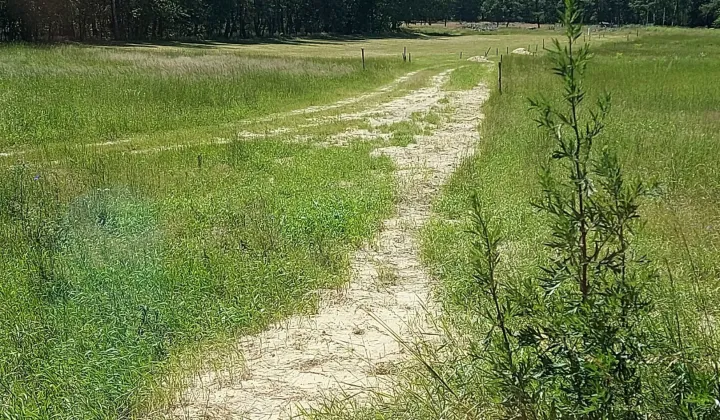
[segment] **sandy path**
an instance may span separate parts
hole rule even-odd
[[[488,93],[483,85],[469,91],[447,93],[440,88],[449,73],[436,76],[433,86],[364,113],[365,117],[396,120],[396,116],[408,117],[407,109],[428,111],[444,97],[454,110],[432,136],[416,137],[417,143],[404,147],[390,147],[379,149],[372,153],[389,156],[396,164],[400,195],[396,217],[386,220],[377,240],[354,255],[352,280],[344,291],[324,292],[317,315],[296,316],[258,335],[243,338],[237,344],[237,351],[245,357],[245,364],[199,375],[184,396],[173,415],[187,418],[218,418],[276,419],[292,417],[298,413],[298,407],[310,407],[330,392],[359,396],[366,390],[381,386],[394,364],[406,357],[400,344],[377,320],[381,321],[405,340],[422,333],[430,328],[422,315],[429,297],[430,281],[419,260],[417,234],[430,215],[432,198],[463,159],[471,153],[478,138],[477,126],[481,117],[481,106]]]
[[[301,109],[266,117],[265,120],[271,120],[275,118],[284,116],[301,115],[322,112],[343,107],[361,102],[370,99],[379,95],[393,91],[400,85],[408,81],[421,71],[412,71],[396,79],[390,83],[379,88],[369,93],[344,99],[331,104],[315,106],[312,106]]]

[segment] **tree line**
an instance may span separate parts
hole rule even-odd
[[[408,23],[430,23],[452,20],[473,21],[554,23],[557,16],[558,0],[0,0],[0,41],[112,40],[207,39],[238,39],[275,36],[290,36],[321,33],[356,34],[378,33],[395,30]],[[648,24],[694,26],[709,26],[720,23],[720,0],[585,0],[581,5],[586,22],[617,24]]]

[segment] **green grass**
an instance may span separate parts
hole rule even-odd
[[[491,68],[487,64],[475,63],[472,62],[467,65],[458,68],[452,73],[445,87],[448,90],[470,90],[477,86],[478,81],[487,78]]]
[[[587,83],[589,90],[597,94],[606,89],[613,94],[613,110],[601,143],[617,150],[629,176],[655,181],[662,187],[662,200],[646,202],[643,209],[646,225],[639,237],[643,251],[656,261],[671,260],[680,267],[684,266],[683,257],[674,246],[679,242],[678,231],[692,236],[692,246],[707,259],[718,256],[718,235],[715,227],[720,219],[717,196],[720,191],[720,171],[714,163],[720,160],[720,121],[715,110],[720,109],[720,85],[707,83],[720,77],[720,36],[711,31],[659,31],[633,42],[619,42],[596,48]],[[467,162],[451,180],[436,208],[441,218],[463,219],[472,193],[477,191],[503,226],[509,238],[507,262],[526,262],[530,268],[543,251],[538,245],[545,239],[544,221],[528,204],[538,193],[537,170],[549,154],[549,144],[536,128],[527,110],[527,99],[556,91],[556,83],[544,60],[525,57],[511,57],[504,67],[504,95],[493,94],[486,106],[486,118],[482,127],[484,141],[479,145],[477,157]],[[471,287],[466,254],[448,251],[457,247],[456,235],[462,235],[463,227],[438,221],[427,230],[427,258],[449,285],[445,292],[459,304],[471,294],[465,288]]]
[[[140,155],[78,156],[74,165],[41,171],[37,180],[35,170],[19,168],[3,182],[0,191],[4,205],[0,214],[0,234],[5,245],[0,263],[0,349],[0,386],[5,390],[0,398],[0,412],[14,418],[114,418],[130,412],[154,388],[161,388],[168,357],[186,346],[258,330],[271,321],[299,310],[313,309],[309,293],[319,288],[335,287],[347,279],[349,251],[373,234],[392,207],[393,181],[389,160],[369,156],[370,144],[327,150],[305,145],[291,145],[270,141],[254,143],[235,143],[220,147]],[[203,155],[201,169],[196,164],[198,153]]]
[[[538,42],[537,35],[527,33],[493,38],[477,36],[374,40],[350,45],[340,42],[204,47],[175,46],[107,47],[13,45],[1,47],[0,150],[1,168],[7,175],[0,180],[0,372],[0,416],[11,418],[75,418],[84,419],[142,417],[167,403],[181,386],[180,379],[197,370],[204,348],[229,342],[239,334],[254,332],[291,313],[314,310],[315,289],[338,286],[348,278],[348,253],[374,234],[392,209],[395,184],[389,159],[369,157],[377,143],[356,143],[344,148],[318,148],[313,144],[360,122],[337,122],[297,129],[308,141],[291,143],[292,135],[272,134],[257,140],[241,140],[238,131],[270,132],[280,124],[302,124],[297,115],[244,125],[252,117],[318,104],[369,91],[413,69],[464,66],[451,77],[451,89],[467,89],[479,77],[490,77],[472,63],[460,62],[458,52],[480,56],[488,47],[511,48]],[[508,178],[484,193],[497,198],[498,214],[534,216],[524,205],[533,191],[534,151],[542,152],[542,142],[525,144],[522,135],[534,132],[526,117],[523,94],[544,90],[543,76],[520,89],[526,71],[536,64],[520,57],[509,69],[508,96],[491,98],[485,135],[479,159],[466,163],[436,208],[444,215],[463,218],[468,193],[478,187],[478,175],[489,176],[482,184]],[[439,241],[424,251],[434,270],[447,280],[446,294],[458,297],[466,284],[458,278],[465,266],[462,227],[437,221],[425,233]],[[441,109],[390,128],[392,144],[406,145],[418,134],[427,135],[443,116]],[[372,103],[420,86],[432,72],[426,71]],[[362,73],[357,55],[361,44],[369,54],[369,69]],[[402,62],[397,55],[406,44],[413,53],[413,66]],[[632,54],[607,52],[608,59],[624,64]],[[708,157],[713,153],[686,145],[686,152]],[[711,173],[715,168],[707,163],[694,169]],[[226,144],[207,144],[217,138],[236,140]],[[685,120],[677,120],[678,132],[686,134]],[[99,147],[94,144],[119,140],[128,142]],[[694,209],[704,218],[710,217],[702,205]],[[393,283],[393,273],[385,273],[385,283]],[[705,121],[686,112],[682,118]],[[681,185],[696,185],[698,176]],[[712,93],[705,82],[702,95]],[[709,145],[716,137],[703,138]]]
[[[720,78],[720,35],[710,31],[659,31],[632,41],[608,44],[595,48],[596,56],[588,72],[587,88],[596,95],[605,89],[613,94],[612,116],[598,146],[617,149],[628,176],[657,182],[662,193],[659,198],[647,200],[641,210],[645,223],[638,235],[639,252],[650,257],[658,271],[665,273],[652,288],[656,304],[656,315],[679,305],[684,308],[682,322],[686,331],[697,331],[700,305],[694,292],[693,263],[701,276],[701,294],[711,302],[716,301],[720,251],[720,210],[720,171],[715,163],[720,161],[720,118],[716,115],[720,105],[720,85],[707,82]],[[541,135],[529,115],[527,99],[558,91],[558,83],[549,71],[546,61],[529,57],[511,57],[504,65],[504,95],[493,94],[485,107],[486,117],[482,126],[482,139],[476,157],[466,162],[450,181],[435,208],[439,216],[424,232],[424,256],[434,273],[443,280],[442,296],[462,333],[474,334],[473,313],[478,306],[476,286],[471,275],[469,237],[465,232],[471,193],[477,192],[504,233],[502,272],[515,279],[534,274],[539,264],[548,258],[548,250],[541,245],[549,240],[546,220],[529,205],[530,201],[539,197],[538,170],[550,154],[551,143]],[[455,361],[455,367],[445,367],[447,376],[472,401],[491,407],[482,392],[480,368],[465,361]],[[674,292],[667,283],[666,260],[680,284]],[[688,237],[690,256],[682,249],[683,237]],[[710,316],[718,316],[717,309],[713,308]],[[445,220],[463,220],[460,224]]]
[[[410,71],[412,66],[382,58],[368,59],[368,71],[362,71],[359,61],[347,58],[311,58],[275,57],[241,53],[233,50],[156,48],[139,49],[68,46],[42,47],[13,45],[0,47],[3,77],[0,81],[0,151],[30,145],[45,146],[52,143],[69,144],[83,144],[115,140],[139,134],[157,134],[165,131],[209,126],[238,121],[252,117],[324,102],[350,95],[391,80],[400,74]]]
[[[659,273],[656,283],[649,285],[655,302],[653,318],[678,309],[683,330],[695,341],[700,336],[700,312],[707,309],[712,320],[720,316],[717,306],[720,251],[720,163],[720,84],[710,82],[720,79],[720,35],[716,31],[663,29],[650,32],[637,39],[597,45],[585,85],[594,96],[607,89],[613,96],[613,113],[598,146],[617,149],[628,176],[657,183],[659,196],[645,200],[641,209],[644,224],[636,239],[640,253],[648,256]],[[482,297],[472,276],[468,211],[473,193],[477,193],[503,235],[500,275],[518,279],[537,275],[538,266],[550,257],[543,244],[550,239],[546,219],[529,204],[540,195],[538,169],[550,156],[552,144],[532,122],[527,97],[547,96],[556,99],[559,84],[543,58],[513,56],[503,61],[504,95],[494,91],[484,108],[485,118],[481,127],[481,142],[474,157],[467,160],[453,176],[434,205],[436,216],[423,230],[422,256],[433,274],[442,281],[438,291],[447,313],[440,328],[447,333],[439,343],[420,345],[417,350],[453,390],[454,396],[423,367],[414,364],[400,376],[394,393],[374,396],[370,404],[358,405],[329,400],[316,417],[321,418],[371,419],[468,418],[495,418],[495,402],[484,391],[486,376],[480,362],[475,362],[472,353],[485,351],[482,343],[487,333],[478,314]],[[669,285],[667,267],[671,267],[677,285]]]
[[[363,72],[356,59],[275,57],[242,54],[236,50],[152,47],[118,48],[67,46],[41,47],[14,45],[1,48],[3,104],[0,108],[0,151],[16,153],[3,156],[0,186],[0,374],[0,417],[100,419],[143,417],[169,403],[183,385],[182,380],[199,368],[208,348],[225,344],[239,335],[255,332],[292,313],[314,310],[316,289],[337,287],[348,279],[350,252],[375,234],[382,220],[388,217],[394,202],[394,180],[389,158],[369,156],[376,143],[359,143],[340,148],[320,148],[313,144],[354,124],[340,122],[303,130],[307,142],[288,142],[281,133],[254,142],[237,138],[245,119],[323,103],[371,90],[414,68],[398,61],[371,59]],[[251,126],[272,129],[277,120]],[[215,138],[233,140],[226,144],[208,144]],[[96,146],[110,140],[129,141],[114,145]],[[407,86],[423,82],[412,78]]]
[[[394,146],[399,146],[403,147],[415,142],[415,136],[423,134],[424,130],[419,124],[412,120],[408,121],[404,121],[383,126],[380,127],[380,131],[384,133],[391,134],[390,140],[390,144]]]

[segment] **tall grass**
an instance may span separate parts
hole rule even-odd
[[[607,123],[607,128],[600,142],[617,150],[629,176],[656,181],[661,186],[662,198],[644,205],[645,226],[639,237],[644,251],[655,261],[670,259],[682,266],[685,258],[677,252],[681,231],[692,237],[691,246],[707,257],[717,254],[718,235],[713,226],[720,217],[716,203],[720,174],[714,162],[720,158],[720,153],[716,146],[720,140],[720,120],[714,115],[720,107],[720,86],[707,82],[720,76],[718,35],[710,31],[657,31],[630,43],[618,42],[595,48],[596,58],[588,72],[587,86],[591,93],[598,94],[605,89],[613,93],[613,111]],[[462,219],[469,206],[471,193],[477,191],[484,203],[491,203],[491,211],[500,216],[510,237],[506,252],[510,261],[532,261],[532,257],[540,253],[540,244],[546,232],[542,220],[527,204],[537,191],[536,171],[543,163],[550,144],[536,130],[534,122],[527,117],[527,97],[547,96],[555,82],[544,60],[513,56],[504,67],[504,95],[493,94],[485,107],[486,118],[482,126],[483,142],[479,145],[477,157],[467,162],[450,182],[435,209],[446,219]],[[461,291],[469,280],[466,261],[462,255],[444,252],[445,246],[426,246],[426,254],[450,287],[445,290],[453,302],[461,303],[469,294]],[[463,228],[444,223],[440,219],[425,233],[449,240]],[[524,271],[521,266],[512,270]]]
[[[410,64],[371,59],[363,72],[358,60],[245,56],[233,51],[155,47],[119,48],[13,45],[1,47],[0,152],[35,150],[4,156],[0,189],[0,418],[67,418],[88,419],[144,417],[151,410],[171,400],[180,380],[199,366],[188,352],[260,329],[292,313],[314,310],[315,290],[342,285],[349,272],[348,254],[373,234],[392,208],[394,192],[390,160],[370,157],[372,142],[341,148],[325,148],[274,138],[255,142],[237,141],[215,145],[189,140],[193,135],[206,139],[218,134],[236,139],[232,124],[251,117],[325,102],[371,89],[411,70]],[[149,150],[143,153],[83,146],[120,138],[137,139],[156,137],[162,146],[188,142],[197,146]]]
[[[678,313],[677,322],[692,346],[712,352],[717,338],[714,328],[707,329],[697,324],[700,318],[715,319],[716,308],[709,308],[702,302],[716,300],[716,288],[710,285],[717,281],[718,237],[713,231],[720,215],[717,211],[717,190],[720,174],[712,163],[720,157],[715,146],[720,139],[720,120],[709,116],[720,106],[720,89],[706,81],[719,77],[717,34],[707,31],[659,31],[631,42],[612,43],[595,49],[597,56],[588,72],[587,88],[595,95],[606,89],[613,93],[613,111],[599,145],[616,149],[629,178],[658,182],[657,197],[646,202],[641,211],[645,222],[637,237],[640,255],[647,255],[660,275],[650,287],[656,305],[651,316],[655,321],[670,313]],[[477,191],[482,200],[501,223],[508,239],[502,246],[505,275],[517,279],[530,275],[547,256],[542,244],[549,241],[546,219],[527,206],[530,201],[537,198],[538,184],[537,170],[549,153],[550,144],[538,134],[533,122],[527,118],[527,97],[549,96],[555,83],[545,61],[519,57],[504,62],[506,83],[503,96],[495,95],[490,99],[483,129],[485,142],[480,146],[478,156],[461,170],[448,187],[437,209],[447,218],[463,218],[472,191]],[[464,227],[438,221],[426,231],[426,257],[445,282],[443,292],[450,307],[468,317],[461,329],[475,330],[473,308],[478,306],[476,284],[472,279],[467,239],[456,242]],[[663,342],[668,350],[666,364],[677,363],[671,343]],[[646,388],[648,401],[670,390]],[[479,398],[484,398],[481,391],[472,389]],[[706,361],[715,358],[710,352]]]
[[[396,60],[369,59],[367,72],[362,70],[358,59],[272,57],[209,49],[180,49],[165,47],[108,48],[71,46],[40,47],[23,45],[12,45],[0,47],[0,91],[0,151],[31,145],[41,146],[49,143],[84,144],[114,140],[127,136],[235,122],[251,117],[325,102],[359,92],[388,81],[409,69],[410,65],[403,65]]]
[[[185,347],[254,331],[290,313],[313,308],[312,290],[337,286],[345,280],[348,270],[348,252],[372,234],[391,208],[393,193],[390,161],[369,156],[370,144],[343,149],[329,149],[267,141],[144,155],[79,155],[66,165],[39,170],[30,166],[17,166],[0,184],[0,235],[3,245],[0,263],[0,414],[10,418],[125,418],[156,389],[166,388],[167,361]]]

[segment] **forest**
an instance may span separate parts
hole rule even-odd
[[[69,41],[84,41],[241,39],[280,36],[293,36],[324,33],[341,34],[377,34],[396,30],[409,23],[431,23],[451,20],[468,21],[514,22],[521,21],[539,24],[556,22],[557,0],[0,0],[0,40],[44,42]],[[585,22],[615,25],[632,24],[647,24],[677,26],[720,26],[720,0],[586,0],[581,5]]]

